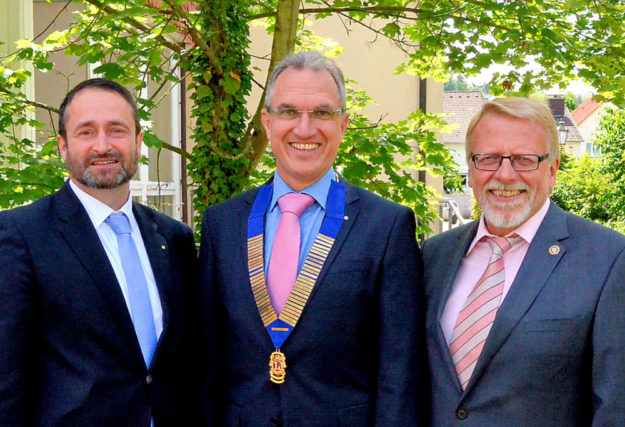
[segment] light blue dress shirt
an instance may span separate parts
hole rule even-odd
[[[298,268],[298,273],[301,268],[309,251],[312,246],[321,226],[326,210],[326,202],[331,182],[335,176],[334,169],[331,167],[327,173],[320,179],[310,186],[298,192],[310,195],[315,199],[315,203],[304,212],[300,218],[301,241]],[[277,202],[280,197],[285,194],[295,192],[282,179],[277,171],[274,173],[273,186],[273,194],[265,218],[264,243],[264,261],[265,271],[267,273],[274,240],[281,216],[281,211]]]

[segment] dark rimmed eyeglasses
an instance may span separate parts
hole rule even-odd
[[[267,112],[274,115],[279,119],[284,120],[292,120],[301,118],[304,113],[308,113],[311,119],[316,120],[330,120],[345,112],[345,108],[330,109],[332,108],[317,108],[313,110],[298,110],[294,108],[289,108],[283,107],[274,109],[269,107],[265,107]]]
[[[549,153],[543,155],[531,154],[517,154],[508,156],[504,156],[495,154],[473,154],[471,157],[476,169],[488,171],[497,171],[505,158],[509,159],[514,170],[517,171],[532,171],[538,169],[540,162],[549,157]]]

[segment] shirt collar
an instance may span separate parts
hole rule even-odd
[[[541,208],[532,216],[520,226],[516,229],[509,233],[509,235],[516,234],[523,238],[524,242],[531,243],[549,209],[550,204],[550,200],[548,197],[547,199]],[[494,235],[487,230],[484,220],[483,214],[480,218],[477,233],[467,251],[466,255],[469,255],[475,246],[484,236],[495,237]]]
[[[70,186],[85,209],[91,221],[96,229],[103,223],[114,210],[104,203],[85,192],[81,189],[70,179]],[[129,194],[128,199],[121,208],[116,212],[123,212],[129,219],[133,218],[132,209],[132,199]]]
[[[324,211],[331,182],[335,175],[333,167],[329,167],[331,168],[317,181],[308,187],[302,190],[297,192],[307,194],[314,198]],[[285,194],[289,193],[296,192],[288,186],[280,176],[277,170],[275,171],[273,182],[273,192],[271,202],[269,207],[269,211],[273,210],[277,204],[278,199]]]

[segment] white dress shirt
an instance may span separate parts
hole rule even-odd
[[[128,292],[128,288],[119,253],[116,234],[105,221],[114,210],[107,205],[86,193],[70,180],[70,186],[85,209],[98,235],[113,269],[121,289],[131,318],[132,314]],[[123,212],[128,217],[131,229],[131,235],[136,246],[146,280],[149,294],[157,337],[160,337],[163,327],[161,302],[154,276],[137,221],[132,213],[132,200],[130,196],[118,212]]]

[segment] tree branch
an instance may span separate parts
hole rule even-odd
[[[185,13],[180,6],[176,5],[175,0],[164,0],[172,9],[172,11],[180,21],[185,24],[189,34],[194,42],[204,53],[208,57],[218,76],[223,75],[223,69],[210,47],[205,43],[203,38],[196,29],[194,25],[189,22]]]
[[[166,142],[162,141],[162,148],[165,148],[173,152],[178,154],[189,161],[191,158],[191,154],[184,150],[180,148]]]
[[[32,101],[26,98],[20,97],[16,94],[3,87],[0,87],[0,93],[5,93],[3,94],[9,95],[19,101],[31,106],[37,107],[51,112],[58,113],[59,111],[58,109],[36,101]]]
[[[83,0],[86,2],[105,12],[110,15],[114,15],[120,12],[102,2],[98,0]],[[166,38],[161,35],[155,35],[155,38],[165,46],[176,52],[180,53],[182,50],[181,46],[177,44],[172,42]],[[138,22],[135,20],[128,17],[125,17],[120,20],[126,23],[139,30],[143,32],[149,32],[150,28],[147,26]]]

